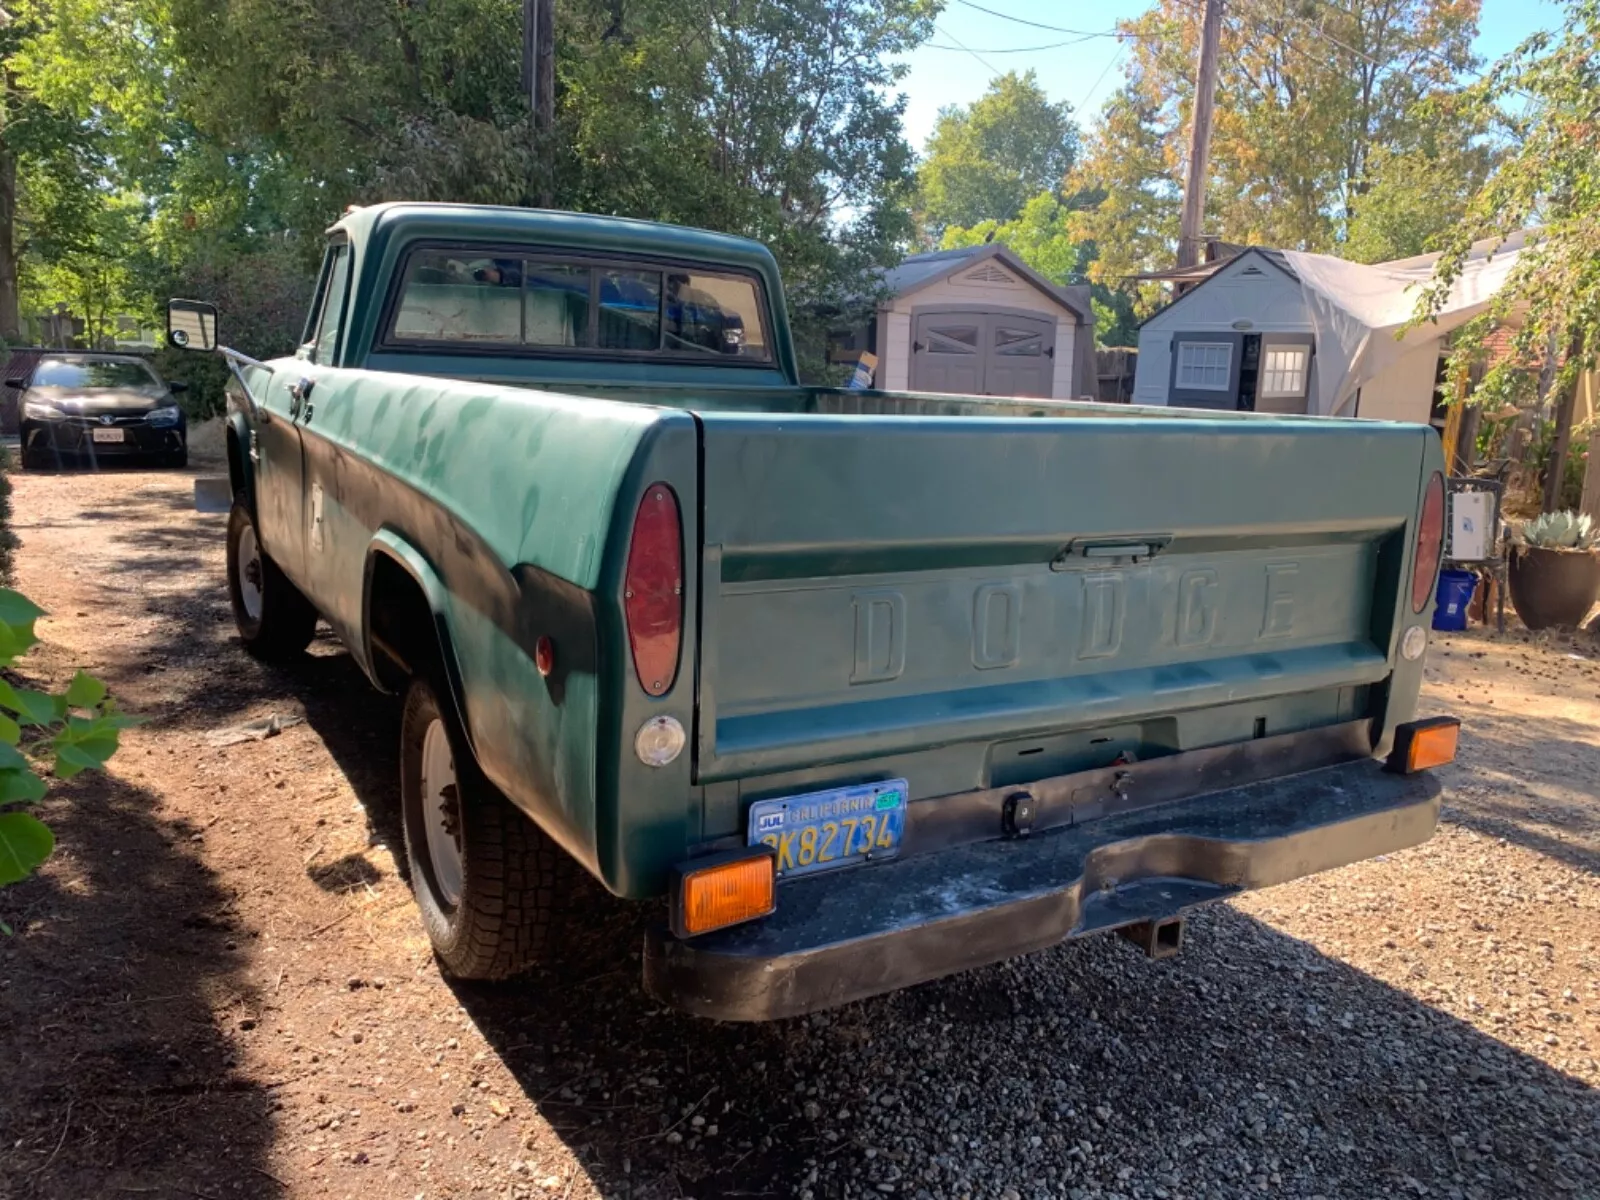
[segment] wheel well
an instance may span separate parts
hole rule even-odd
[[[245,488],[244,456],[237,432],[230,423],[226,436],[226,449],[231,493],[236,496]],[[252,499],[247,496],[247,503]]]
[[[439,636],[433,612],[420,585],[400,564],[386,554],[374,554],[368,589],[367,628],[375,679],[385,691],[403,692],[410,676],[440,658]]]

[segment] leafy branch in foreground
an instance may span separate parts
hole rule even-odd
[[[1495,248],[1498,239],[1524,234],[1528,243],[1486,312],[1457,332],[1449,365],[1452,392],[1475,366],[1486,368],[1473,399],[1489,408],[1527,402],[1538,367],[1553,358],[1561,364],[1551,394],[1570,394],[1578,373],[1591,367],[1600,344],[1600,121],[1600,0],[1572,0],[1560,32],[1536,34],[1499,62],[1464,95],[1511,126],[1512,149],[1469,204],[1466,214],[1444,240],[1432,283],[1420,294],[1413,325],[1432,319],[1447,304],[1469,258]],[[1487,340],[1498,325],[1513,326],[1511,353],[1487,354]]]
[[[40,771],[47,767],[56,779],[69,780],[83,771],[101,768],[117,749],[120,732],[137,721],[117,711],[104,683],[80,669],[62,693],[50,693],[19,687],[0,677],[0,887],[14,883],[33,873],[51,855],[55,838],[48,826],[25,810],[45,797],[48,787]],[[19,592],[0,587],[0,667],[9,667],[38,641],[33,624],[44,612]]]

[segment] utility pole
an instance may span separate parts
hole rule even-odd
[[[554,0],[523,0],[522,88],[528,100],[536,137],[540,141],[545,141],[553,123],[554,97]],[[539,188],[541,206],[551,207],[550,147],[546,144],[539,147],[541,181]]]
[[[1200,262],[1205,204],[1205,197],[1223,7],[1222,0],[1204,0],[1200,49],[1193,106],[1190,143],[1180,228],[1177,262],[1178,267],[1193,266]]]

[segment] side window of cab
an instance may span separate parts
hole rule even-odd
[[[309,318],[301,354],[320,365],[333,365],[336,359],[341,328],[346,315],[346,304],[349,292],[351,259],[349,243],[341,240],[330,244],[326,252],[315,301]]]

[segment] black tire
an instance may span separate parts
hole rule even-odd
[[[290,658],[303,652],[314,637],[318,615],[315,609],[264,550],[256,534],[253,515],[242,497],[236,497],[230,514],[226,546],[229,595],[238,631],[247,651],[256,657],[269,661]],[[240,561],[241,540],[247,532],[255,542],[259,577],[253,581],[259,591],[258,613],[252,614],[246,604],[241,573],[248,566]]]
[[[176,450],[168,452],[164,457],[163,461],[166,466],[176,468],[185,468],[188,464],[188,452],[186,443]]]
[[[31,447],[23,447],[20,453],[21,465],[28,470],[45,470],[54,465],[53,456],[47,452]]]
[[[439,691],[428,681],[417,676],[408,689],[402,720],[400,756],[403,827],[412,885],[424,925],[444,974],[457,979],[496,980],[508,978],[534,965],[551,947],[564,898],[571,895],[577,869],[570,858],[481,774],[451,705],[441,703]],[[455,838],[460,855],[460,887],[453,900],[441,886],[428,845],[423,778],[424,742],[433,723],[441,722],[455,766]]]

